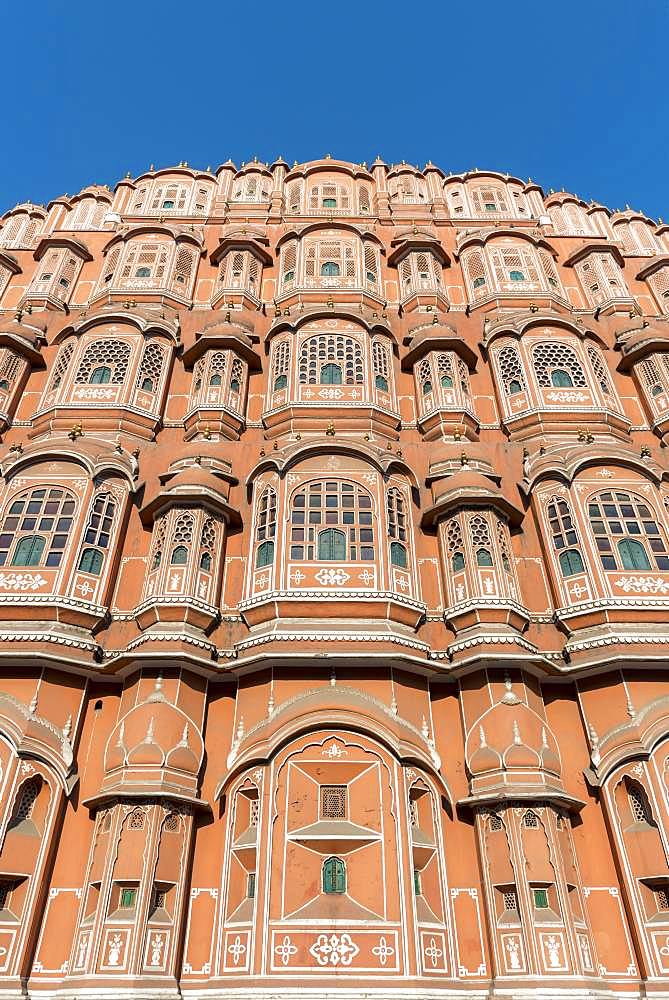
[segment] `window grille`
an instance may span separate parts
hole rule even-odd
[[[432,372],[431,363],[429,358],[424,358],[419,363],[416,370],[419,390],[421,396],[425,396],[433,392]]]
[[[145,814],[140,810],[135,810],[130,814],[129,824],[129,828],[133,830],[141,830],[144,828]]]
[[[490,814],[489,820],[490,830],[496,832],[502,830],[503,826],[501,818],[496,814]]]
[[[0,884],[0,911],[10,910],[11,894],[15,886],[13,882],[3,881]]]
[[[161,563],[165,544],[167,525],[167,515],[164,515],[155,522],[153,534],[152,547],[149,564],[151,570],[157,569]]]
[[[33,777],[23,784],[20,790],[15,806],[13,820],[15,824],[31,818],[34,806],[40,792],[43,783],[39,777]]]
[[[75,378],[75,384],[90,384],[93,380],[93,375],[97,368],[105,368],[109,370],[109,376],[103,380],[113,385],[120,385],[124,382],[130,360],[131,352],[130,344],[120,341],[102,339],[90,343],[85,350]]]
[[[372,345],[372,354],[373,370],[376,388],[388,392],[390,387],[390,361],[388,349],[379,341],[375,340]]]
[[[505,890],[503,893],[504,909],[507,911],[514,911],[518,909],[517,900],[517,895],[515,890]]]
[[[587,387],[587,381],[584,372],[576,354],[568,345],[556,342],[535,345],[532,352],[534,368],[538,383],[543,388],[549,388],[557,386],[564,386]]]
[[[639,373],[642,383],[647,389],[652,397],[659,395],[667,391],[656,360],[652,358],[647,358],[641,362],[636,369]]]
[[[413,828],[419,828],[419,820],[418,801],[415,797],[409,800],[409,809],[410,823]]]
[[[477,187],[470,190],[475,213],[478,214],[508,214],[508,207],[506,194],[502,189],[491,187]]]
[[[194,516],[187,512],[183,512],[178,515],[175,523],[173,537],[173,544],[184,544],[188,545],[192,543],[194,523]]]
[[[581,553],[577,547],[579,542],[575,524],[571,510],[567,501],[558,497],[553,497],[548,504],[547,510],[554,548],[558,554],[559,562],[563,577],[567,577],[585,571]]]
[[[398,488],[392,486],[387,493],[387,528],[389,537],[403,541],[407,541],[407,530],[404,498]]]
[[[664,266],[648,277],[647,281],[652,291],[656,297],[662,311],[666,313],[669,312],[669,266]]]
[[[454,517],[446,524],[446,542],[449,560],[452,569],[455,573],[465,568],[464,542],[459,517]]]
[[[297,272],[297,241],[293,240],[283,246],[281,253],[281,282],[284,290],[288,290],[294,286],[296,282]]]
[[[362,384],[364,380],[363,353],[360,344],[352,338],[334,334],[322,334],[310,338],[303,343],[300,353],[299,364],[299,384],[323,384],[323,368],[331,371],[330,366],[334,364],[339,371],[341,378],[339,383],[330,382],[330,384]]]
[[[368,214],[370,211],[371,204],[369,188],[363,185],[359,189],[358,199],[359,203],[359,210],[361,214]]]
[[[489,247],[487,253],[498,290],[509,291],[525,291],[529,288],[536,289],[543,287],[546,283],[541,281],[537,264],[533,250],[529,247],[510,246],[506,247]]]
[[[93,499],[84,536],[84,543],[86,547],[82,552],[78,569],[82,571],[96,574],[100,572],[105,552],[109,546],[116,508],[116,503],[110,493],[103,493],[98,495]]]
[[[200,549],[199,568],[210,572],[211,570],[216,549],[216,524],[213,518],[207,517],[202,526],[200,538]]]
[[[329,209],[345,212],[350,211],[352,203],[350,187],[348,183],[343,184],[328,180],[311,187],[309,191],[309,208],[311,212],[321,212],[326,215]]]
[[[665,911],[669,910],[669,889],[665,887],[655,890],[655,896],[657,908],[660,911]]]
[[[439,382],[442,388],[449,389],[454,387],[455,383],[455,379],[452,361],[452,356],[448,353],[441,353],[437,355],[437,369],[439,377]]]
[[[577,263],[575,268],[591,305],[596,306],[616,298],[625,298],[630,296],[618,264],[610,254],[592,253],[584,260]]]
[[[587,350],[587,354],[595,376],[602,392],[606,396],[611,397],[613,394],[609,370],[605,363],[600,351],[592,345],[588,345]]]
[[[0,566],[43,566],[54,568],[60,565],[72,528],[75,509],[75,496],[62,488],[41,487],[26,490],[12,500],[4,517],[0,534]]]
[[[7,247],[32,247],[35,238],[41,230],[43,225],[43,220],[20,214],[9,219],[0,232],[0,246]]]
[[[306,287],[355,287],[358,283],[357,251],[360,243],[351,241],[325,239],[304,241],[304,282]]]
[[[164,824],[164,829],[168,832],[176,832],[179,827],[179,820],[178,815],[174,813],[170,813],[167,817]]]
[[[275,391],[279,389],[285,389],[288,384],[288,375],[290,363],[290,341],[284,340],[274,348],[274,361],[272,377],[272,387]]]
[[[156,393],[159,387],[165,358],[165,352],[163,347],[154,341],[145,346],[136,381],[136,386],[147,392]]]
[[[376,249],[371,243],[364,243],[364,257],[365,285],[377,289],[379,282],[378,254]]]
[[[308,483],[293,495],[291,510],[291,537],[290,558],[294,560],[325,560],[370,561],[374,559],[374,540],[372,496],[359,485],[340,481],[318,482]]]
[[[634,822],[654,825],[652,815],[644,792],[636,785],[629,785],[627,790],[630,808]]]
[[[470,393],[469,371],[465,362],[461,358],[456,357],[457,368],[461,391],[469,397]]]
[[[174,270],[172,285],[180,294],[188,296],[195,267],[195,250],[182,246],[177,249]]]
[[[303,184],[301,180],[297,180],[289,183],[287,187],[286,201],[286,205],[289,212],[296,214],[300,212],[302,204],[302,196]]]
[[[258,827],[259,823],[259,813],[260,801],[258,798],[250,799],[250,827]]]
[[[605,570],[648,570],[669,571],[669,556],[667,551],[664,531],[652,510],[645,500],[631,493],[619,491],[607,491],[592,497],[588,505],[588,515],[602,566]]]
[[[346,819],[347,815],[347,786],[331,785],[323,785],[320,789],[320,816],[324,819]]]
[[[232,362],[230,382],[230,392],[235,395],[240,396],[244,382],[245,366],[243,362],[238,358],[234,358]]]
[[[247,878],[247,898],[251,899],[255,898],[256,878],[256,873],[248,873]]]
[[[512,574],[513,559],[508,536],[508,529],[506,525],[501,519],[497,518],[497,540],[503,568],[507,573]]]
[[[166,891],[158,889],[154,889],[153,891],[152,910],[162,909],[165,907],[166,897]]]
[[[539,827],[539,821],[536,813],[531,810],[525,813],[523,819],[523,827],[530,829],[535,829]]]
[[[487,286],[487,274],[483,254],[480,250],[472,250],[464,257],[463,266],[472,293],[474,298],[480,298],[490,293]]]
[[[26,368],[26,363],[20,355],[9,349],[0,349],[0,390],[8,392],[11,390],[19,375]]]
[[[67,218],[65,228],[72,230],[97,230],[101,228],[105,213],[108,209],[107,205],[97,202],[95,199],[87,198],[81,201],[72,209]]]
[[[277,501],[276,491],[271,487],[267,486],[259,499],[256,532],[256,538],[260,541],[270,538],[274,538],[276,533],[276,523]]]
[[[421,895],[421,879],[420,872],[416,869],[414,869],[413,873],[414,893],[417,897]]]
[[[507,345],[500,350],[496,355],[496,359],[505,395],[509,396],[524,390],[526,386],[523,370],[519,354],[517,348],[512,345]]]

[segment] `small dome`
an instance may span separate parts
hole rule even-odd
[[[154,690],[146,700],[129,711],[118,724],[110,738],[105,756],[105,771],[108,773],[119,768],[162,768],[166,766],[195,777],[199,772],[203,755],[202,740],[194,725],[182,711],[166,700],[161,690],[160,678]]]

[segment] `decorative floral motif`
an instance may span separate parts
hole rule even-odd
[[[428,947],[424,948],[424,957],[429,960],[433,968],[436,968],[439,960],[443,954],[443,949],[438,947],[433,935],[430,939]]]
[[[339,569],[329,568],[324,568],[315,574],[315,578],[322,586],[333,585],[342,586],[350,579],[350,575],[340,568]]]
[[[150,944],[150,965],[153,967],[160,966],[161,962],[163,948],[165,943],[163,935],[154,934]]]
[[[546,394],[546,398],[552,402],[586,402],[590,399],[587,394],[580,392],[568,391],[552,391]]]
[[[247,949],[245,944],[242,941],[239,935],[236,936],[232,944],[228,946],[227,951],[232,957],[234,965],[237,966],[245,954]]]
[[[385,966],[389,957],[395,954],[395,949],[387,943],[385,936],[381,936],[378,946],[372,948],[372,954],[378,957],[382,966]]]
[[[630,576],[628,577],[622,577],[615,581],[616,586],[623,590],[625,593],[636,592],[654,594],[665,594],[669,592],[669,583],[661,578],[637,576]]]
[[[283,941],[279,944],[275,946],[274,951],[278,956],[281,962],[284,966],[288,965],[292,956],[297,953],[298,949],[291,941],[289,936],[285,934]]]
[[[341,935],[333,934],[329,935],[325,934],[319,935],[316,941],[309,950],[320,966],[330,965],[335,966],[341,965],[350,966],[353,959],[359,952],[359,948],[353,941],[349,933],[342,933]]]
[[[0,573],[0,590],[26,591],[29,590],[35,591],[43,586],[48,582],[38,573]]]

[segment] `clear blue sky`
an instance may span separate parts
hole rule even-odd
[[[93,182],[114,184],[124,174],[183,160],[200,167],[251,158],[305,160],[331,153],[336,158],[370,162],[378,152],[387,162],[405,160],[422,165],[429,158],[447,172],[476,167],[502,170],[617,207],[630,206],[669,220],[667,71],[669,60],[669,6],[667,0],[566,0],[562,2],[411,0],[270,3],[266,0],[175,2],[167,0],[109,4],[77,0],[24,0],[6,6],[2,66],[3,92],[0,170],[0,212],[22,200],[45,201]]]

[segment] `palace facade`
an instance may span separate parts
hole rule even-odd
[[[5,212],[0,226],[0,998],[169,998],[433,1000],[442,996],[645,997],[669,990],[669,226],[492,171],[447,175],[434,165],[353,164],[326,158],[302,164],[252,162],[199,171],[184,164]]]

